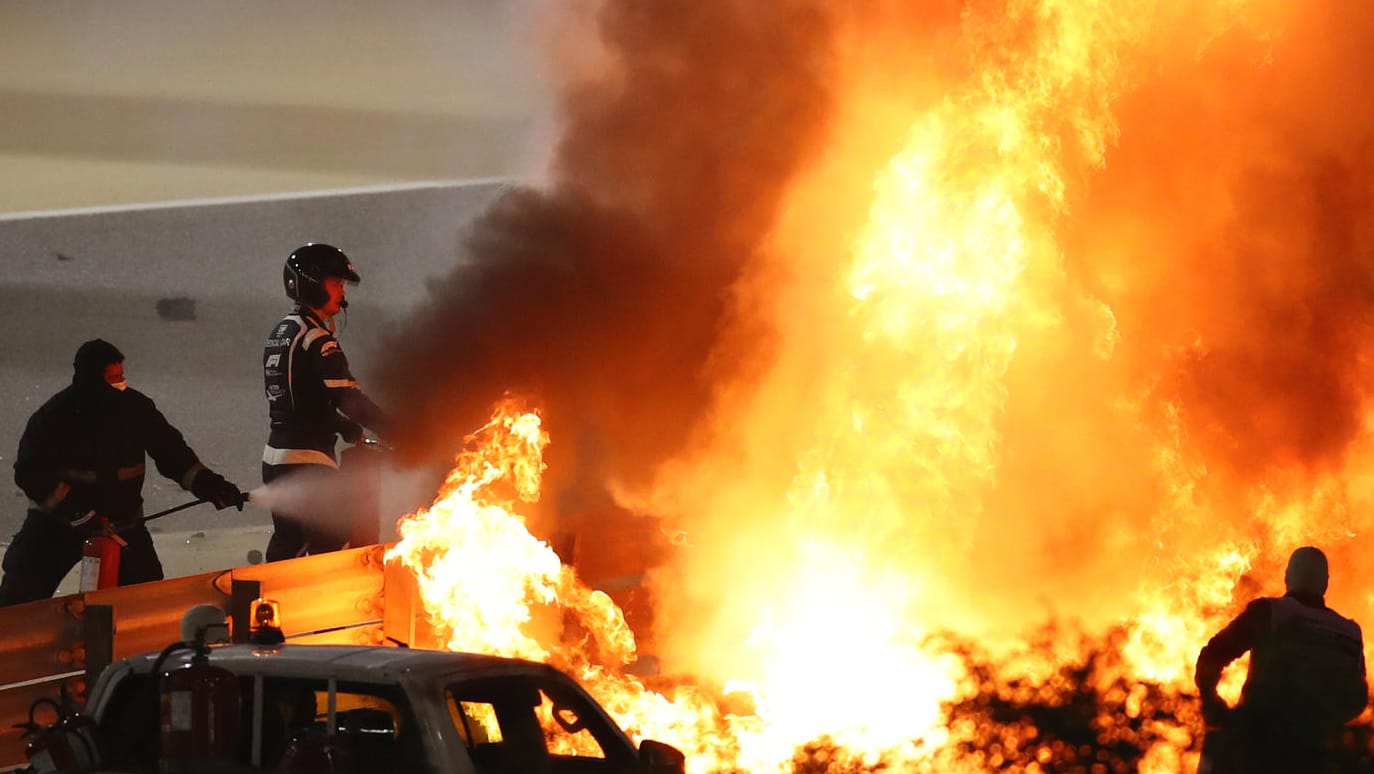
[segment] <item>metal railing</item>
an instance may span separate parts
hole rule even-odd
[[[234,640],[247,639],[248,605],[260,595],[279,601],[283,614],[283,631],[290,643],[383,644],[383,555],[388,545],[371,546],[155,582],[67,596],[0,609],[0,770],[25,765],[23,730],[15,725],[26,722],[33,702],[44,697],[74,708],[83,704],[87,689],[111,661],[159,649],[180,639],[181,615],[192,605],[207,603],[220,606],[231,619]]]

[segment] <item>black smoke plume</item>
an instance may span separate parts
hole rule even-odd
[[[712,358],[713,342],[732,312],[730,289],[770,228],[781,193],[800,163],[825,136],[830,28],[821,0],[739,3],[610,1],[601,6],[596,24],[607,65],[599,77],[567,86],[560,95],[563,128],[552,167],[553,182],[542,189],[512,187],[470,226],[452,273],[433,284],[431,297],[390,339],[380,368],[383,394],[399,414],[401,446],[416,458],[451,455],[506,391],[533,396],[555,441],[548,451],[551,475],[575,476],[592,485],[604,469],[631,481],[677,447],[711,400],[704,369],[732,367]]]

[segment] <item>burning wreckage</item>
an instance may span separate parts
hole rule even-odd
[[[512,190],[473,226],[471,259],[435,291],[383,368],[428,430],[454,425],[446,389],[496,396],[536,369],[550,416],[576,416],[603,433],[607,485],[662,551],[632,575],[641,584],[593,589],[529,525],[524,510],[539,494],[547,436],[539,414],[508,403],[473,437],[432,506],[402,519],[387,564],[412,573],[438,647],[548,663],[583,687],[631,739],[660,739],[684,752],[687,772],[1190,772],[1198,767],[1204,729],[1191,676],[1199,649],[1251,598],[1271,592],[1289,550],[1320,544],[1332,560],[1331,606],[1367,623],[1374,618],[1367,573],[1374,530],[1374,423],[1370,423],[1374,145],[1364,80],[1374,16],[1365,6],[1267,3],[1262,0],[864,4],[793,0],[754,4],[603,1],[595,26],[603,72],[574,72],[554,178],[546,191]],[[1333,765],[1340,771],[1374,771],[1374,717],[1367,710],[1340,738]],[[578,538],[584,557],[613,548],[595,525]],[[1220,693],[1235,703],[1246,665],[1225,672]]]

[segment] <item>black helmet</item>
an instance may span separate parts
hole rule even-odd
[[[345,253],[331,245],[320,243],[309,243],[295,250],[286,260],[283,274],[285,290],[289,298],[311,307],[321,307],[330,300],[321,282],[328,277],[337,277],[356,284],[361,279]]]

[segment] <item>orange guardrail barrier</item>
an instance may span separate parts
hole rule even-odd
[[[0,770],[25,764],[23,732],[14,726],[28,720],[29,707],[39,698],[65,700],[69,706],[80,706],[88,685],[110,661],[159,649],[180,639],[180,617],[192,605],[207,603],[221,607],[232,619],[241,597],[265,596],[277,600],[285,612],[285,633],[289,641],[319,643],[382,644],[383,592],[382,556],[387,545],[373,545],[301,558],[56,598],[0,609]]]

